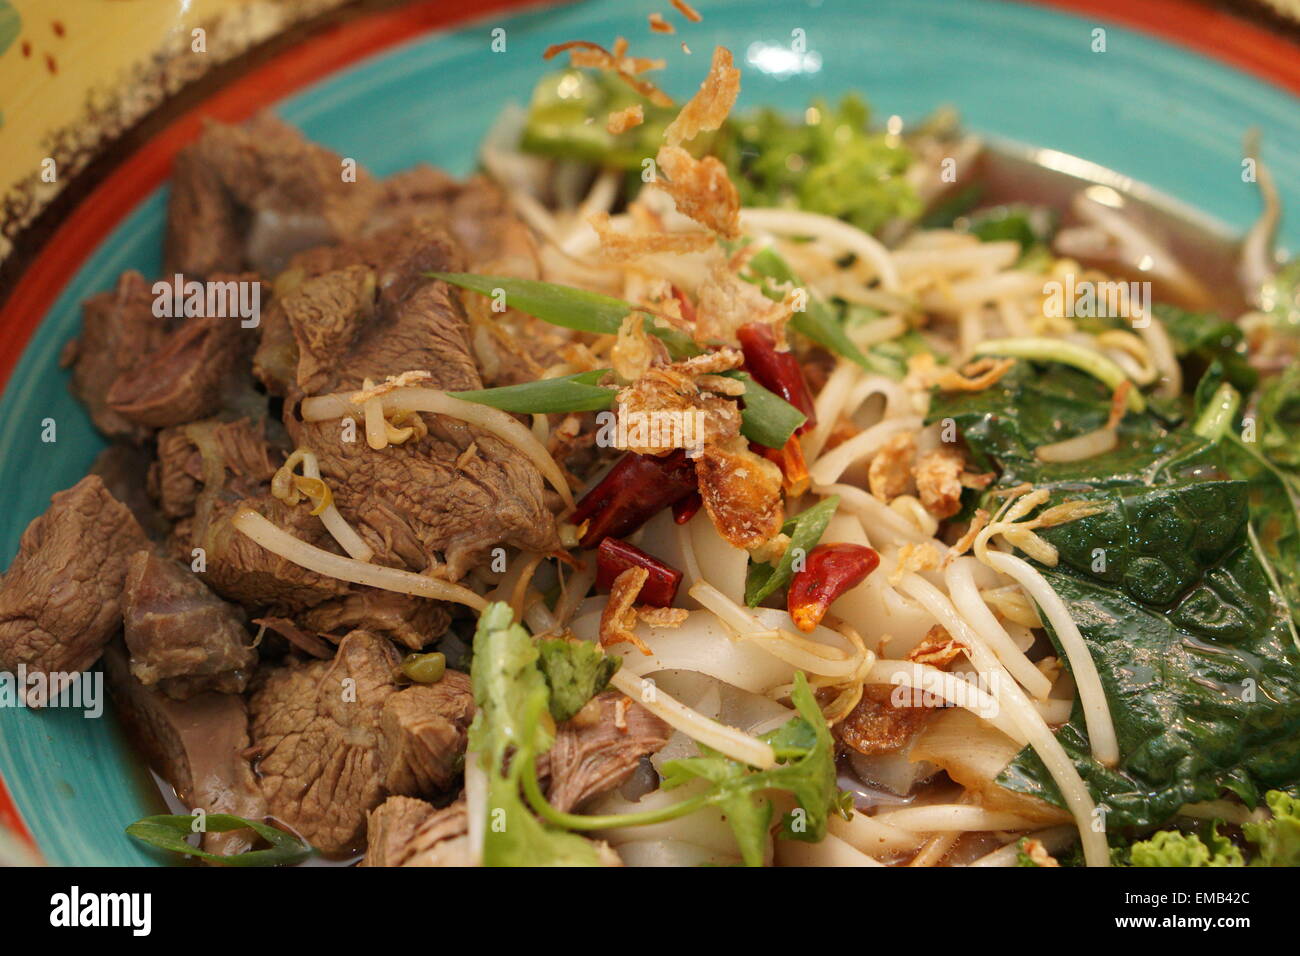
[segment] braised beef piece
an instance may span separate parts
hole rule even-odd
[[[461,773],[468,729],[474,713],[473,695],[469,675],[448,669],[442,679],[432,684],[412,686],[388,698],[381,716],[380,759],[384,774],[384,786],[387,793],[411,796],[430,796],[449,789]]]
[[[247,710],[242,696],[209,692],[178,701],[140,683],[132,674],[126,650],[116,641],[105,650],[105,671],[117,714],[154,769],[173,787],[186,809],[235,815],[258,822],[267,816],[266,804],[245,754],[249,746]],[[251,848],[256,837],[250,830],[208,833],[203,836],[202,849],[221,855],[235,855]]]
[[[436,168],[422,164],[382,180],[381,195],[367,224],[367,234],[374,234],[397,224],[423,218],[441,223],[459,244],[472,271],[523,278],[540,278],[540,268],[536,247],[529,229],[514,213],[503,190],[481,173],[461,182]]]
[[[104,397],[110,409],[126,420],[147,428],[159,428],[192,422],[216,414],[237,391],[248,386],[248,360],[257,342],[257,330],[244,327],[238,315],[200,315],[180,318],[166,325],[167,333],[155,349],[143,355],[115,378]],[[214,276],[212,283],[259,282],[255,274]]]
[[[389,591],[356,586],[352,592],[309,608],[299,615],[301,622],[308,628],[335,640],[353,629],[360,628],[383,634],[395,642],[412,650],[420,650],[444,633],[451,619],[446,605],[426,599]]]
[[[87,475],[71,489],[53,495],[49,509],[30,523],[20,539],[18,553],[0,583],[0,670],[13,671],[21,664],[35,671],[79,673],[91,667],[121,622],[120,600],[128,555],[149,545],[146,536],[129,510],[109,494],[99,476]]]
[[[581,713],[557,727],[556,740],[549,752],[539,763],[539,775],[549,775],[548,802],[565,812],[578,808],[593,797],[621,786],[635,771],[641,759],[662,749],[671,734],[670,726],[637,703],[613,690],[598,695]]]
[[[426,866],[447,867],[469,866],[470,860],[467,831],[468,819],[465,799],[461,799],[441,810],[421,800],[394,795],[370,813],[367,831],[367,853],[361,865],[367,867]]]
[[[140,550],[128,558],[123,598],[124,636],[131,655],[131,673],[146,686],[157,685],[162,692],[181,701],[204,691],[242,693],[258,660],[240,610],[216,596],[190,569],[148,550]]]
[[[427,434],[380,450],[370,449],[356,428],[352,437],[339,421],[299,422],[292,414],[287,403],[285,424],[298,445],[315,451],[338,508],[385,563],[398,563],[420,572],[445,561],[445,573],[455,580],[499,543],[542,552],[559,547],[553,517],[545,506],[538,469],[515,448],[460,421],[423,413]],[[433,375],[431,386],[451,390],[480,388],[481,381],[470,355],[464,313],[457,295],[444,283],[424,277],[427,271],[462,268],[456,248],[438,228],[423,219],[354,244],[314,250],[294,260],[304,280],[281,301],[300,353],[295,386],[307,393],[347,391],[407,370],[427,370]]]
[[[167,336],[166,324],[152,312],[155,296],[149,283],[139,272],[127,271],[120,276],[113,291],[100,293],[84,301],[81,334],[64,348],[60,363],[72,370],[71,391],[86,407],[96,427],[106,435],[140,441],[148,435],[147,428],[124,417],[108,404],[108,393],[115,380],[132,369],[142,358],[161,346]]]
[[[267,275],[276,274],[296,252],[359,234],[379,196],[379,186],[363,169],[345,165],[341,156],[302,137],[301,133],[266,111],[239,126],[210,123],[199,140],[183,149],[176,158],[169,201],[165,255],[166,273],[197,277],[252,268]]]
[[[223,475],[222,491],[231,497],[253,496],[264,492],[278,467],[277,452],[267,440],[262,424],[242,419],[230,422],[206,421],[161,430],[157,438],[157,463],[150,469],[149,486],[164,515],[175,520],[194,514],[198,496],[205,481],[205,449],[210,460],[208,465]]]
[[[261,754],[258,770],[271,813],[325,853],[340,853],[361,848],[368,814],[383,799],[383,773],[380,758],[381,717],[387,700],[399,691],[393,677],[401,659],[387,640],[359,630],[344,638],[333,661],[292,661],[281,667],[260,669],[249,699],[252,737]]]
[[[154,464],[152,455],[140,446],[118,440],[99,453],[89,472],[100,477],[109,493],[128,508],[151,540],[162,541],[170,534],[171,523],[158,507],[145,482],[140,479],[149,473]]]

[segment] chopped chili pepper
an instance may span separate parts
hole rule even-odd
[[[642,603],[657,607],[670,607],[675,599],[683,574],[678,570],[624,541],[609,536],[601,542],[597,552],[597,589],[609,592],[620,573],[632,567],[643,568],[649,573],[641,589],[638,600]]]
[[[810,632],[816,628],[833,602],[839,597],[863,581],[880,563],[879,553],[869,547],[845,543],[820,544],[807,554],[804,568],[793,575],[787,597],[787,607],[792,620],[801,631]]]
[[[697,317],[697,313],[694,305],[681,289],[674,284],[671,287],[672,296],[677,300],[682,318],[689,324],[693,326]]]
[[[751,450],[770,460],[781,469],[783,478],[783,487],[787,495],[792,498],[804,494],[810,486],[810,478],[803,452],[797,435],[792,435],[781,449],[774,449],[751,442],[750,446]]]
[[[805,415],[807,420],[797,429],[796,434],[801,434],[816,424],[814,401],[799,361],[791,351],[777,351],[774,331],[769,323],[756,322],[741,326],[737,333],[745,357],[745,367],[759,384],[778,395]]]
[[[696,491],[675,503],[672,507],[675,523],[681,525],[689,523],[702,506],[703,502],[702,496]]]
[[[694,463],[679,449],[661,458],[629,452],[620,459],[603,479],[580,500],[570,519],[576,525],[588,524],[579,544],[584,548],[596,547],[606,536],[621,537],[633,532],[659,511],[675,504],[697,490]]]

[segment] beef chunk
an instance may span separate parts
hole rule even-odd
[[[223,474],[222,490],[238,497],[260,494],[269,483],[277,468],[261,426],[246,419],[230,422],[206,421],[165,429],[158,433],[157,446],[158,459],[150,474],[149,483],[164,515],[173,519],[192,515],[205,479],[205,451],[208,458],[208,467]]]
[[[467,831],[468,817],[464,798],[443,809],[435,809],[430,803],[402,796],[394,796],[372,811],[369,815],[367,853],[361,865],[369,867],[426,866],[469,866],[470,860]]]
[[[485,176],[477,175],[461,183],[440,170],[423,164],[383,180],[381,197],[367,225],[368,232],[375,233],[396,224],[419,218],[428,218],[443,224],[460,246],[472,271],[526,278],[540,278],[540,268],[535,244],[527,227],[514,213],[503,191]]]
[[[118,440],[101,452],[91,467],[90,473],[99,476],[112,496],[128,507],[147,535],[155,541],[163,541],[169,534],[171,527],[167,517],[161,513],[149,491],[147,477],[154,465],[151,454],[142,447]]]
[[[303,612],[300,618],[307,627],[320,633],[341,635],[358,628],[383,634],[395,642],[412,650],[420,650],[443,633],[450,622],[450,616],[445,606],[430,600],[398,593],[357,586],[354,591],[340,598],[324,602]]]
[[[379,195],[379,187],[365,171],[358,168],[355,181],[345,181],[342,157],[304,139],[299,132],[267,112],[238,127],[211,123],[198,141],[182,150],[176,160],[168,212],[165,271],[200,277],[252,268],[269,275],[278,272],[294,253],[359,233]]]
[[[20,540],[19,551],[0,584],[0,669],[13,672],[20,664],[44,672],[81,672],[92,666],[121,621],[120,600],[127,556],[149,543],[130,511],[109,494],[99,476],[89,475],[72,488],[54,495],[48,510],[30,523]]]
[[[157,348],[120,373],[107,391],[106,400],[110,409],[128,421],[147,428],[158,428],[190,422],[216,414],[225,403],[223,399],[244,384],[247,376],[246,361],[255,341],[256,332],[242,327],[239,317],[218,315],[185,317],[171,330]],[[256,281],[256,276],[220,277],[213,281]]]
[[[426,435],[378,451],[362,441],[347,441],[339,422],[304,423],[287,414],[286,424],[299,446],[314,450],[338,508],[385,563],[399,563],[421,572],[444,559],[454,579],[500,542],[539,552],[558,546],[553,517],[544,505],[540,475],[530,461],[512,447],[461,422],[423,414]],[[349,390],[410,369],[431,371],[435,386],[452,390],[480,388],[480,380],[469,351],[463,310],[457,297],[444,283],[422,277],[427,270],[461,267],[454,248],[439,230],[422,220],[356,244],[312,251],[294,262],[307,278],[282,302],[299,347],[298,388],[311,392]],[[373,287],[373,303],[361,293]],[[337,315],[340,308],[354,310],[344,318]]]
[[[393,678],[400,658],[387,640],[356,630],[342,641],[333,661],[296,662],[260,673],[250,699],[253,741],[262,754],[258,768],[271,813],[325,853],[339,853],[361,848],[367,813],[382,801],[383,781],[379,757],[380,722],[385,703],[398,690]]]
[[[672,730],[667,724],[640,705],[612,690],[596,697],[583,711],[557,728],[556,740],[544,762],[551,779],[548,794],[548,801],[563,812],[578,808],[590,798],[620,786],[632,775],[642,758],[660,750],[667,742]]]
[[[149,284],[139,272],[127,271],[120,276],[114,291],[97,294],[84,302],[81,335],[66,346],[61,362],[72,369],[71,391],[86,406],[96,427],[106,435],[140,441],[148,435],[148,429],[120,415],[108,402],[108,392],[118,377],[134,368],[141,358],[161,346],[168,335],[164,321],[153,314],[154,295]]]
[[[125,640],[131,654],[131,672],[143,685],[156,685],[170,697],[183,700],[205,690],[242,694],[258,659],[244,626],[242,613],[216,596],[189,569],[144,549],[133,554],[127,562],[123,606]]]
[[[202,693],[180,702],[142,684],[132,676],[125,650],[115,642],[105,650],[105,669],[117,713],[154,768],[171,786],[188,809],[202,809],[208,813],[228,813],[259,822],[267,815],[266,804],[245,754],[249,745],[247,712],[243,698],[232,694]],[[256,836],[248,830],[204,834],[202,849],[221,855],[234,855],[251,848]]]
[[[380,759],[384,774],[384,786],[388,793],[412,796],[436,794],[449,788],[462,770],[468,728],[474,713],[473,693],[468,675],[449,669],[440,682],[414,686],[388,697],[381,716]]]
[[[268,494],[241,500],[222,499],[215,503],[206,522],[195,521],[189,541],[192,547],[203,548],[206,558],[205,580],[220,595],[249,607],[273,606],[295,612],[344,595],[350,590],[347,583],[302,567],[266,550],[234,527],[232,521],[240,507],[249,507],[283,530],[316,547],[342,553],[317,517],[312,516],[306,507],[288,505]]]

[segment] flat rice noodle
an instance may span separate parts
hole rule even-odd
[[[1069,822],[1072,818],[1068,812],[1038,799],[1008,790],[996,784],[996,777],[1022,749],[1012,739],[965,709],[954,708],[942,712],[928,723],[911,748],[910,759],[929,761],[944,769],[952,779],[968,790],[978,794],[980,805],[989,810],[1005,811],[1046,824]]]

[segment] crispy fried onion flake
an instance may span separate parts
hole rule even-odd
[[[781,533],[784,517],[781,471],[776,465],[750,451],[743,439],[733,439],[725,445],[708,444],[695,465],[703,503],[716,529],[733,546],[747,550],[760,547]]]
[[[724,237],[734,239],[740,235],[740,203],[738,191],[729,178],[725,165],[715,157],[707,156],[697,159],[679,146],[665,145],[659,149],[656,159],[659,170],[667,179],[657,176],[653,185],[669,194],[675,201],[678,211]]]
[[[616,261],[631,261],[643,256],[662,253],[681,254],[705,251],[714,245],[713,234],[702,231],[680,232],[623,231],[615,228],[608,214],[604,212],[597,212],[588,218],[588,222],[596,232],[600,240],[600,252],[605,259]]]
[[[716,130],[723,124],[734,104],[740,89],[740,71],[734,67],[730,51],[723,47],[717,47],[714,52],[709,72],[696,93],[683,107],[664,133],[665,143],[676,146],[695,137],[699,132]]]

